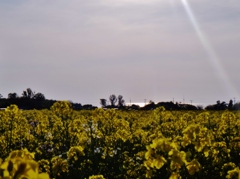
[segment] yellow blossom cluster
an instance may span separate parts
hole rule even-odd
[[[171,111],[166,110],[162,107],[149,111],[132,111],[109,109],[81,110],[79,111],[73,110],[71,104],[66,101],[59,101],[54,104],[50,110],[21,110],[15,105],[11,105],[5,110],[0,112],[0,166],[0,178],[47,178],[60,179],[111,178],[118,179],[137,178],[141,179],[148,178],[178,179],[183,178],[239,178],[240,154],[240,113],[236,111]]]
[[[27,151],[29,150],[25,149],[22,149],[24,150],[18,150],[11,152],[8,158],[7,157],[0,167],[1,173],[0,179],[22,179],[24,178],[29,179],[50,179],[48,174],[46,173],[39,173],[39,166],[37,162],[33,160],[34,158],[34,154]]]

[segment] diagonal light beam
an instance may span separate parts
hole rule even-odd
[[[218,74],[220,79],[222,80],[225,87],[229,94],[229,95],[238,94],[230,80],[227,73],[226,72],[221,63],[219,60],[219,58],[215,52],[215,51],[211,44],[206,37],[200,27],[190,6],[187,1],[188,0],[181,0],[182,3],[186,12],[193,27],[204,49],[208,55],[209,57],[210,62],[211,62],[213,67]]]

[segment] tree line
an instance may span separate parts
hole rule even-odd
[[[30,88],[25,89],[20,96],[15,92],[11,93],[8,93],[8,94],[7,98],[3,98],[3,97],[0,93],[0,108],[5,108],[13,104],[17,105],[20,109],[39,109],[37,110],[44,109],[50,109],[50,107],[58,100],[46,99],[44,94],[39,92],[37,92],[37,93]],[[71,101],[73,109],[81,109],[85,107],[85,108],[89,108],[89,105],[85,106],[86,105],[83,106],[79,103],[72,103]],[[93,108],[93,106],[90,107]]]
[[[171,102],[162,102],[154,103],[153,101],[149,101],[149,103],[142,107],[138,105],[134,104],[127,106],[124,99],[122,95],[117,95],[113,94],[109,96],[109,100],[102,98],[100,100],[101,107],[106,109],[111,108],[126,110],[151,110],[161,106],[165,107],[165,109],[170,110],[204,110],[202,109],[209,110],[240,110],[240,102],[233,104],[233,100],[231,100],[227,103],[223,101],[221,102],[220,100],[216,101],[216,104],[209,105],[204,108],[201,106],[197,106],[190,104],[183,104],[176,102],[169,101]],[[9,95],[5,99],[0,93],[0,108],[6,108],[12,104],[16,104],[20,109],[48,109],[58,100],[46,99],[44,94],[40,92],[37,93],[30,88],[28,88],[22,92],[21,97],[15,92],[7,94]],[[68,101],[72,104],[72,108],[78,110],[85,109],[89,109],[89,110],[97,108],[91,104],[87,104],[83,105],[80,103],[75,103]]]
[[[100,104],[101,104],[103,108],[124,108],[126,107],[125,102],[125,100],[124,100],[122,95],[118,95],[118,97],[114,94],[110,95],[109,98],[110,104],[107,104],[107,99],[100,99]]]
[[[125,100],[124,100],[122,95],[117,96],[113,94],[109,96],[109,105],[107,99],[102,98],[101,100],[100,98],[100,103],[103,109],[104,108],[113,108],[124,109],[143,110],[152,110],[157,108],[161,106],[165,107],[165,109],[170,110],[204,110],[202,109],[209,110],[227,110],[225,109],[232,110],[240,110],[240,102],[233,104],[233,100],[230,100],[228,104],[224,101],[221,102],[220,100],[216,101],[216,104],[207,105],[204,109],[201,105],[196,106],[191,104],[182,104],[177,102],[175,103],[171,101],[169,102],[160,102],[156,103],[150,100],[149,103],[142,107],[138,106],[140,105],[133,104],[129,106],[126,106],[125,104]]]

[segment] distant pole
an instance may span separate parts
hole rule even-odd
[[[130,106],[131,104],[131,97],[130,99]]]
[[[235,104],[235,97],[232,99],[234,99],[233,104]]]
[[[183,104],[185,104],[185,98],[183,94]]]
[[[192,101],[194,100],[190,100],[192,106]]]
[[[144,102],[146,106],[146,103],[147,99],[144,99]]]

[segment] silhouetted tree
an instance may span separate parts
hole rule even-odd
[[[1,93],[0,95],[0,99],[3,97]]]
[[[82,106],[82,109],[88,110],[93,109],[93,106],[90,104],[86,104]]]
[[[223,101],[224,102],[220,102],[220,100],[219,100],[215,103],[217,104],[205,106],[207,107],[204,109],[209,110],[223,110],[227,109],[227,103]]]
[[[118,97],[118,107],[120,107],[120,108],[124,106],[125,104],[125,100],[124,102],[123,97],[124,96],[120,95]]]
[[[176,110],[180,108],[177,104],[175,104],[171,101],[169,102],[158,102],[156,106],[157,107],[163,106],[166,110]]]
[[[148,104],[147,104],[143,107],[141,108],[144,110],[151,110],[156,108],[157,107],[153,101],[151,99]]]
[[[233,101],[232,99],[229,101],[228,108],[230,110],[234,109],[233,108]]]
[[[217,109],[222,110],[228,109],[227,108],[227,103],[223,101],[222,103],[221,101],[219,108]]]
[[[13,92],[15,93],[9,93],[8,95],[8,99],[14,99],[18,98],[18,97],[17,93]]]
[[[40,93],[36,93],[33,98],[33,99],[40,100],[45,100],[45,98],[44,94]]]
[[[82,109],[82,107],[81,103],[72,103],[72,107],[74,110],[78,110]]]
[[[196,106],[189,104],[182,104],[181,106],[181,110],[197,110],[198,108]]]
[[[196,106],[198,110],[203,110],[203,106],[202,105],[198,105]]]
[[[23,91],[22,96],[22,98],[32,99],[34,97],[35,93],[35,92],[32,91],[31,88],[27,88],[26,91]]]
[[[104,107],[107,107],[107,100],[105,99],[100,99],[100,103],[104,109]]]
[[[234,110],[240,110],[240,102],[238,102],[234,104],[233,107]]]
[[[133,104],[128,108],[131,110],[139,110],[140,108],[140,106],[138,105]]]
[[[117,102],[117,98],[116,95],[112,94],[112,96],[111,94],[109,98],[111,105],[111,106],[115,106],[116,102]]]
[[[150,100],[148,104],[152,104],[153,105],[154,104],[155,106],[155,102],[151,100]]]

